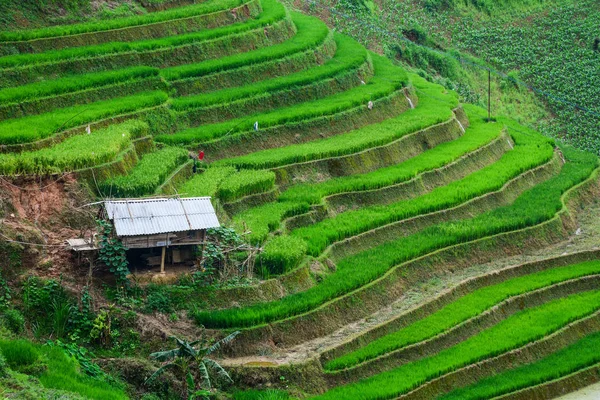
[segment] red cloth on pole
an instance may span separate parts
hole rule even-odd
[[[201,161],[203,160],[204,156],[204,151],[199,151],[198,155],[198,159]]]

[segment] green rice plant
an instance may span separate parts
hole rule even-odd
[[[289,217],[310,211],[310,204],[303,202],[276,202],[265,204],[261,206],[249,209],[236,215],[232,221],[237,230],[247,227],[250,233],[245,237],[249,242],[259,244],[264,242],[270,232],[278,229],[282,220]]]
[[[250,327],[283,319],[313,310],[328,301],[352,291],[380,277],[394,266],[439,249],[504,232],[512,231],[539,224],[554,217],[563,208],[562,197],[563,193],[589,177],[598,164],[598,157],[569,148],[564,148],[564,155],[569,162],[565,164],[559,174],[523,193],[513,204],[495,209],[472,218],[443,223],[425,229],[417,233],[391,241],[341,260],[337,264],[336,272],[325,277],[319,285],[302,292],[287,296],[279,300],[241,308],[206,312],[197,311],[192,314],[198,324],[213,328]],[[280,219],[278,214],[274,219],[278,225]],[[281,203],[273,203],[274,207],[279,207]]]
[[[178,190],[179,193],[188,197],[214,197],[217,193],[219,186],[224,179],[233,174],[236,173],[236,169],[230,166],[222,167],[211,167],[195,175],[181,186]]]
[[[487,125],[480,119],[481,108],[465,105],[466,110],[472,122],[471,126],[466,130],[465,134],[456,140],[438,145],[438,146],[406,161],[386,168],[382,168],[369,173],[353,175],[331,179],[317,183],[298,184],[290,187],[277,198],[282,208],[293,209],[298,209],[298,204],[304,205],[299,209],[305,209],[308,204],[312,205],[321,203],[324,197],[338,193],[376,189],[404,182],[417,176],[421,173],[441,167],[487,144],[500,134],[501,127]],[[253,233],[249,235],[253,241],[263,241],[268,233],[267,221],[272,221],[263,215],[266,205],[252,208],[247,210],[241,215],[234,216],[234,221],[239,227],[245,219],[253,222],[247,224]],[[404,129],[411,124],[402,124]]]
[[[233,400],[289,400],[290,398],[289,394],[285,391],[272,389],[266,390],[250,390],[235,392],[233,395]]]
[[[270,274],[282,274],[291,270],[298,266],[303,259],[307,249],[306,243],[300,239],[290,236],[283,235],[276,236],[265,243],[262,254],[260,256],[260,263],[266,270]]]
[[[201,30],[197,32],[160,38],[129,42],[114,42],[96,45],[62,49],[33,54],[22,54],[0,57],[0,68],[15,68],[30,65],[36,65],[48,63],[54,63],[62,61],[98,57],[114,54],[127,53],[143,53],[155,50],[188,45],[245,32],[265,26],[284,19],[286,15],[285,7],[274,0],[261,0],[264,4],[263,12],[259,18],[215,29]]]
[[[0,103],[5,104],[15,103],[78,91],[134,80],[157,76],[160,71],[156,68],[142,66],[119,70],[64,77],[59,79],[42,81],[22,86],[0,89]]]
[[[515,142],[515,149],[504,154],[498,162],[487,166],[469,175],[464,178],[434,189],[430,192],[418,197],[386,205],[376,205],[342,213],[310,226],[297,229],[292,234],[305,240],[309,246],[309,254],[317,256],[329,245],[333,243],[383,225],[420,215],[452,207],[484,194],[501,189],[506,182],[524,172],[540,165],[550,160],[553,155],[553,148],[550,141],[541,136],[528,136],[515,131],[511,133]],[[481,124],[482,128],[489,129],[489,125]]]
[[[169,144],[186,144],[199,143],[217,139],[233,134],[244,135],[247,131],[252,129],[253,124],[257,121],[260,129],[335,114],[362,105],[366,106],[369,100],[375,100],[389,95],[407,84],[407,75],[403,70],[395,66],[386,58],[373,54],[372,55],[375,74],[368,84],[359,86],[347,91],[312,101],[274,110],[274,111],[231,120],[221,123],[206,125],[182,131],[172,135],[158,135],[156,140]]]
[[[264,81],[249,85],[202,94],[177,98],[171,103],[174,110],[183,111],[231,102],[249,97],[262,96],[266,93],[289,89],[295,87],[309,85],[322,80],[334,78],[339,75],[350,70],[357,69],[367,61],[368,53],[364,47],[349,37],[341,35],[334,35],[337,48],[335,55],[323,65],[293,74]]]
[[[337,370],[348,368],[387,353],[431,338],[455,326],[488,310],[497,304],[511,297],[569,280],[600,273],[600,261],[591,261],[578,264],[554,268],[524,276],[510,279],[498,284],[482,288],[464,296],[432,314],[407,326],[373,341],[361,348],[325,363],[325,368],[329,370]]]
[[[499,355],[545,337],[572,322],[586,317],[600,309],[600,291],[590,291],[552,301],[537,307],[522,311],[502,321],[496,325],[450,348],[443,350],[437,354],[414,362],[408,363],[400,367],[351,384],[335,388],[313,399],[376,399],[381,400],[394,398],[411,390],[432,379],[478,361]]]
[[[126,175],[120,175],[99,183],[99,189],[105,196],[122,197],[135,197],[147,195],[153,193],[176,168],[188,159],[188,152],[182,148],[167,147],[163,149],[144,155],[137,165]]]
[[[143,15],[97,21],[68,25],[63,25],[29,30],[15,31],[6,31],[0,32],[0,42],[18,41],[31,40],[43,38],[56,37],[103,31],[156,23],[177,19],[202,15],[217,11],[233,8],[243,3],[242,0],[211,0],[201,3]]]
[[[35,151],[3,154],[0,158],[0,174],[10,175],[21,174],[50,174],[76,170],[93,166],[112,161],[121,152],[130,146],[132,139],[148,134],[148,124],[134,119],[123,123],[98,130],[94,130],[91,134],[73,136],[54,146]]]
[[[323,43],[329,35],[329,29],[319,19],[298,13],[291,12],[292,20],[297,29],[296,35],[282,43],[247,52],[219,58],[198,63],[189,64],[163,69],[160,74],[168,81],[173,81],[202,76],[227,70],[278,59],[314,48]],[[263,14],[271,13],[275,14],[267,20],[277,20],[283,18],[285,11],[280,9],[276,0],[262,0]]]
[[[27,340],[0,340],[0,351],[11,369],[17,369],[31,365],[40,359],[40,352]]]
[[[274,167],[355,153],[373,147],[387,144],[408,134],[448,120],[452,117],[452,108],[458,106],[458,99],[456,93],[447,91],[441,86],[429,83],[418,76],[410,74],[410,79],[419,92],[423,93],[416,108],[405,112],[396,117],[343,134],[324,139],[301,144],[256,152],[248,155],[216,161],[216,165],[233,165],[239,168],[260,169]]]
[[[267,191],[273,188],[275,183],[275,174],[271,171],[242,170],[238,172],[227,176],[221,183],[218,190],[217,195],[222,202],[229,202],[234,201],[242,197],[253,194]]]
[[[319,204],[324,197],[336,194],[343,193],[378,189],[405,182],[424,172],[443,167],[472,152],[488,144],[499,137],[502,128],[488,125],[482,121],[483,115],[480,108],[466,104],[462,105],[472,123],[462,136],[455,140],[443,143],[414,157],[395,165],[383,168],[367,173],[339,177],[316,183],[298,184],[290,187],[278,197],[280,201],[305,201],[311,204]]]
[[[169,95],[160,91],[146,92],[126,97],[119,98],[54,110],[53,112],[16,119],[11,119],[0,122],[0,144],[16,144],[32,142],[49,137],[63,130],[86,124],[105,118],[132,112],[159,105],[167,101]]]
[[[525,388],[537,385],[563,377],[596,364],[600,363],[600,333],[593,333],[571,345],[554,353],[547,357],[529,364],[522,365],[504,372],[500,372],[493,376],[466,387],[455,390],[437,398],[441,400],[481,400],[493,398]]]

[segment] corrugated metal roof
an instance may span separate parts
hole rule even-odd
[[[145,199],[131,199],[116,201],[108,201],[104,203],[109,219],[113,221],[118,236],[133,236],[206,229],[219,227],[220,225],[209,197],[198,197],[196,198],[167,198]]]

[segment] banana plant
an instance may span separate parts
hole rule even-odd
[[[187,393],[187,399],[192,400],[200,398],[205,398],[213,388],[211,377],[215,375],[220,379],[232,382],[231,378],[218,362],[210,358],[210,355],[218,350],[224,345],[232,341],[240,332],[237,331],[211,345],[206,345],[206,340],[203,338],[193,342],[189,342],[176,337],[173,337],[179,347],[173,349],[150,354],[151,359],[165,363],[144,382],[149,383],[167,371],[171,369],[175,370],[181,376],[184,387],[184,393]],[[194,377],[194,371],[195,369],[201,381],[198,389]]]

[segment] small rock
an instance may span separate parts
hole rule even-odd
[[[582,229],[580,228],[578,228],[575,233],[575,235],[581,235],[582,233]]]

